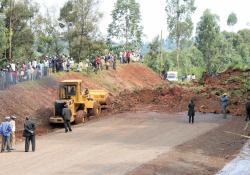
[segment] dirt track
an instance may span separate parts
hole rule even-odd
[[[126,174],[138,167],[156,158],[161,155],[170,152],[176,146],[192,140],[206,133],[227,121],[222,119],[220,115],[207,114],[203,115],[198,114],[196,118],[196,123],[192,125],[187,123],[187,119],[183,113],[168,115],[163,113],[147,112],[137,112],[133,113],[125,113],[112,116],[99,120],[87,123],[83,126],[78,126],[70,133],[66,134],[61,130],[46,136],[38,137],[37,142],[37,152],[23,153],[23,144],[16,145],[16,151],[11,153],[6,153],[0,154],[0,164],[2,168],[1,173],[6,174],[10,172],[13,175],[41,175],[82,174],[86,175],[107,174]]]

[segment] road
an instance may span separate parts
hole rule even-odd
[[[188,124],[186,115],[183,113],[171,114],[141,111],[142,112],[123,113],[88,122],[88,123],[74,127],[73,132],[65,134],[63,129],[47,135],[37,137],[37,148],[36,152],[23,153],[24,147],[23,143],[17,145],[15,151],[10,153],[4,153],[0,154],[0,162],[1,170],[0,174],[23,175],[66,175],[70,174],[79,175],[123,175],[130,172],[136,168],[156,158],[160,155],[168,152],[176,146],[186,142],[195,138],[217,127],[225,122],[220,115],[206,114],[197,114],[195,124]]]

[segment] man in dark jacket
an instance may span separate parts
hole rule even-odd
[[[29,150],[29,146],[31,141],[32,149],[33,153],[35,150],[35,133],[36,127],[34,122],[30,120],[30,117],[26,117],[26,120],[24,124],[24,130],[23,135],[25,138],[25,152],[28,152]]]
[[[189,119],[189,123],[192,123],[190,122],[194,123],[195,109],[195,105],[193,100],[191,100],[188,106],[188,113]]]
[[[245,121],[249,121],[250,119],[250,101],[246,103],[246,117]]]
[[[65,132],[72,131],[70,124],[71,116],[72,115],[71,111],[68,106],[68,104],[65,104],[63,110],[62,109],[62,114],[64,122]]]

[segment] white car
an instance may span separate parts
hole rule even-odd
[[[167,78],[166,79],[170,81],[178,81],[178,72],[174,71],[171,71],[167,72]]]

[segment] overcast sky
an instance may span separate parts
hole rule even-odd
[[[220,22],[221,30],[227,30],[231,31],[232,29],[228,27],[226,23],[228,15],[232,12],[236,13],[238,19],[238,23],[234,26],[233,30],[238,31],[239,29],[248,28],[250,29],[250,13],[249,9],[250,5],[250,0],[195,0],[197,9],[193,17],[193,21],[196,25],[203,13],[205,9],[209,9],[220,17]],[[161,30],[163,31],[163,37],[167,37],[166,16],[165,10],[166,0],[136,0],[140,3],[141,9],[142,23],[144,28],[144,32],[146,36],[144,40],[152,40],[156,36],[160,34]],[[108,25],[111,21],[111,17],[110,15],[116,1],[117,0],[101,0],[100,9],[104,14],[104,16],[100,23],[100,29],[103,34],[106,34],[106,30]],[[67,0],[33,0],[40,4],[42,9],[46,9],[44,8],[47,7],[53,11],[57,15],[59,15],[59,10]]]

